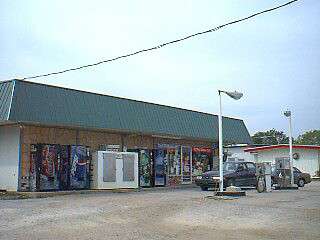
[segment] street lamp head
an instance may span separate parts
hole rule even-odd
[[[242,99],[243,93],[237,92],[238,91],[230,92],[225,91],[226,94],[232,98],[236,100],[239,100],[241,97]]]
[[[289,117],[291,116],[291,111],[287,110],[284,112],[284,116]]]

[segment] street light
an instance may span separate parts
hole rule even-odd
[[[292,131],[291,114],[292,116],[291,111],[287,110],[284,112],[284,116],[288,118],[289,122],[289,150],[290,164],[291,180],[291,184],[292,188],[294,184],[293,165],[293,152],[292,147],[293,149],[292,144]]]
[[[239,100],[243,95],[244,94],[236,91],[232,92],[218,90],[219,96],[219,179],[220,177],[219,182],[220,192],[223,192],[223,145],[222,126],[222,108],[221,93],[225,93],[226,94],[232,98],[236,100]]]

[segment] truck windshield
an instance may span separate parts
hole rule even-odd
[[[238,165],[238,163],[234,162],[225,162],[223,166],[223,170],[226,171],[235,171],[237,169]],[[214,171],[218,171],[219,170],[219,166],[215,166],[213,169]]]

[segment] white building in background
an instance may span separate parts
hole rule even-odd
[[[254,156],[249,152],[245,152],[244,150],[250,147],[253,147],[253,145],[243,144],[238,144],[234,145],[229,145],[224,147],[224,152],[227,156],[227,161],[245,161],[254,162]]]
[[[293,145],[293,166],[296,167],[302,171],[308,173],[312,176],[316,176],[317,171],[319,175],[320,163],[320,146],[306,145]],[[244,154],[250,154],[252,158],[252,161],[257,162],[268,162],[275,163],[275,159],[282,158],[289,158],[289,145],[270,145],[272,146],[252,147],[248,147],[242,150],[244,151],[243,156],[248,156]]]

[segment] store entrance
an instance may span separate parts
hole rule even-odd
[[[167,185],[172,186],[182,184],[188,184],[192,182],[192,173],[191,148],[185,146],[165,145],[161,146],[161,152],[163,155],[165,165],[166,183]]]
[[[191,152],[191,148],[187,147],[181,147],[181,153],[182,171],[182,183],[187,184],[192,182],[192,177],[191,173],[192,169]]]

